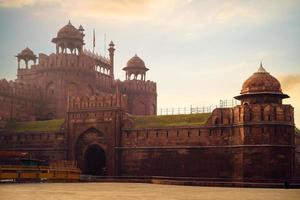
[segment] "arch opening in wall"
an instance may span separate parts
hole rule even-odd
[[[78,92],[79,91],[78,88],[77,84],[76,84],[72,82],[70,83],[68,83],[67,88],[66,95],[65,95],[66,97],[71,96],[69,97],[73,96],[77,96],[79,95]]]
[[[46,98],[49,99],[53,99],[55,94],[55,84],[52,82],[51,82],[47,84],[45,94],[46,92]]]
[[[106,174],[106,158],[105,151],[100,146],[96,144],[91,144],[93,145],[88,146],[84,154],[84,169],[83,173],[85,174],[92,175],[102,176]]]
[[[107,142],[103,133],[95,128],[91,127],[85,131],[78,137],[73,151],[79,166],[83,173],[85,173],[93,175],[105,175],[105,171],[103,167],[107,168],[106,167],[106,156],[105,151],[106,153],[107,145],[106,147]],[[95,164],[95,166],[92,166],[93,161]],[[103,166],[100,169],[99,166]],[[91,157],[96,157],[94,158]]]

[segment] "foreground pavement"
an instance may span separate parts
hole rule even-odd
[[[70,200],[90,200],[94,199],[109,200],[172,200],[214,200],[218,199],[222,200],[233,199],[246,200],[250,199],[261,200],[271,199],[276,200],[282,199],[287,200],[300,200],[300,189],[272,189],[250,188],[209,187],[185,186],[151,184],[135,183],[36,183],[34,184],[4,184],[0,185],[0,200]]]

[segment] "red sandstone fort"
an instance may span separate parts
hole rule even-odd
[[[242,103],[232,108],[217,108],[210,114],[198,114],[182,117],[183,121],[195,120],[190,124],[165,124],[164,116],[156,117],[157,107],[156,83],[146,79],[147,68],[143,60],[136,55],[131,58],[123,69],[126,74],[126,80],[122,81],[114,78],[114,57],[115,45],[111,41],[108,48],[109,58],[84,50],[84,30],[82,26],[75,28],[70,22],[61,28],[52,40],[56,48],[56,53],[35,55],[33,51],[26,48],[16,55],[18,63],[17,77],[15,81],[0,80],[0,119],[5,122],[15,120],[15,127],[10,127],[8,123],[0,129],[0,150],[11,151],[16,150],[30,152],[33,157],[54,161],[65,160],[76,161],[84,174],[119,176],[154,176],[204,178],[223,180],[257,181],[262,180],[289,180],[299,175],[300,160],[297,161],[298,143],[300,137],[295,135],[294,114],[293,106],[282,103],[282,99],[290,97],[282,92],[280,82],[262,67],[244,82],[240,95],[234,97]],[[15,128],[33,122],[59,122],[57,130],[45,128],[40,130],[34,129],[30,130]],[[167,120],[175,122],[178,116],[169,116]]]

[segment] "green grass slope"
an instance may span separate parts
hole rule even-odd
[[[64,119],[55,119],[51,120],[39,121],[19,122],[8,122],[5,129],[10,130],[8,131],[23,132],[52,132],[59,131],[64,122]]]
[[[132,116],[133,118],[134,124],[134,128],[159,128],[163,127],[182,126],[197,126],[205,124],[208,119],[211,115],[211,113],[202,113],[200,114],[196,114],[176,115],[172,115],[152,116]]]

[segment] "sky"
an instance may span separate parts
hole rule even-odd
[[[36,54],[43,53],[49,54],[55,51],[55,46],[51,41],[59,29],[70,21],[76,28],[81,24],[85,30],[85,48],[92,49],[93,28],[96,34],[96,51],[104,55],[108,56],[105,45],[112,39],[115,44],[115,77],[124,80],[126,74],[122,70],[126,63],[135,53],[144,60],[148,68],[147,79],[157,82],[158,92],[158,108],[212,105],[217,105],[220,99],[231,99],[240,93],[243,82],[257,70],[261,61],[265,69],[280,80],[284,93],[289,94],[291,98],[283,102],[294,106],[296,125],[300,127],[300,0],[256,0],[246,1],[230,0],[226,1],[216,0],[205,1],[199,0],[72,0],[0,0],[0,78],[15,79],[17,66],[15,55],[27,46],[33,50]]]

